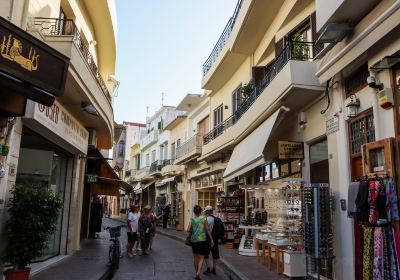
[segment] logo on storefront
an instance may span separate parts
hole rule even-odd
[[[279,149],[279,159],[304,159],[303,144],[302,142],[282,141],[278,141]]]
[[[1,56],[4,58],[14,62],[18,64],[23,68],[29,71],[36,71],[38,68],[39,59],[40,55],[38,54],[36,50],[31,47],[29,53],[27,57],[23,57],[23,45],[21,41],[9,34],[7,38],[4,34],[3,39],[1,46]]]
[[[51,106],[47,106],[40,104],[38,104],[38,110],[43,113],[44,113],[47,118],[56,124],[58,123],[58,122],[60,107],[55,104],[54,104]]]

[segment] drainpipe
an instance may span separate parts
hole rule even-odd
[[[10,7],[8,19],[11,21],[12,21],[12,16],[14,5],[14,1],[16,0],[10,0],[11,4],[10,2]]]
[[[24,3],[23,7],[23,11],[21,21],[21,25],[19,26],[23,29],[26,29],[28,20],[28,15],[30,3],[30,0],[25,0]]]

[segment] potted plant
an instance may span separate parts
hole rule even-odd
[[[39,188],[31,186],[15,185],[11,191],[11,196],[8,207],[9,218],[6,222],[6,231],[5,231],[7,243],[4,255],[4,261],[13,267],[5,272],[6,280],[28,280],[30,271],[29,264],[36,259],[40,257],[44,249],[48,248],[48,240],[55,230],[58,219],[62,206],[62,200],[56,196],[51,190],[44,188]]]

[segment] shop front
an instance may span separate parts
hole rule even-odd
[[[232,242],[232,248],[238,248],[239,255],[252,256],[258,261],[265,264],[267,268],[290,277],[306,277],[309,267],[319,265],[321,271],[331,270],[322,258],[315,261],[315,256],[309,247],[315,239],[315,235],[306,235],[307,231],[304,227],[308,223],[319,224],[314,218],[314,209],[311,205],[310,194],[315,188],[324,193],[328,210],[324,212],[327,216],[325,220],[331,215],[330,206],[328,148],[326,139],[322,133],[310,140],[310,136],[320,132],[308,133],[298,127],[297,114],[289,114],[287,109],[278,109],[256,129],[235,146],[223,176],[226,187],[226,193],[219,198],[221,207],[226,211],[220,211],[219,216],[225,221],[227,230],[227,240]],[[331,240],[332,228],[327,228],[324,237]],[[325,248],[330,254],[333,245],[330,241]],[[232,224],[230,211],[236,214],[236,218]],[[318,230],[324,231],[321,226]]]
[[[16,184],[20,184],[28,188],[49,188],[64,201],[63,209],[59,217],[56,230],[49,242],[49,247],[37,261],[41,261],[60,254],[67,254],[76,249],[79,240],[78,236],[79,228],[71,226],[80,222],[78,206],[72,203],[72,195],[76,193],[77,201],[82,201],[81,185],[84,174],[85,163],[82,157],[87,154],[88,132],[57,100],[49,107],[28,100],[26,114],[22,122],[21,141],[19,155],[19,161],[16,174]],[[68,240],[73,241],[68,245]]]

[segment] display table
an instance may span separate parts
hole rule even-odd
[[[251,230],[253,234],[249,235],[246,235],[246,234],[242,236],[241,241],[239,247],[239,253],[240,255],[249,256],[253,256],[253,257],[257,256],[257,252],[255,244],[256,242],[255,237],[258,231],[265,230],[267,229],[267,226],[251,226],[239,225],[239,229]]]
[[[277,273],[279,274],[283,271],[284,265],[284,260],[283,251],[288,247],[285,245],[276,245],[272,243],[268,242],[267,242],[266,246],[268,254],[267,259],[267,266],[269,270],[272,270],[272,253],[274,253],[275,254],[276,268]]]

